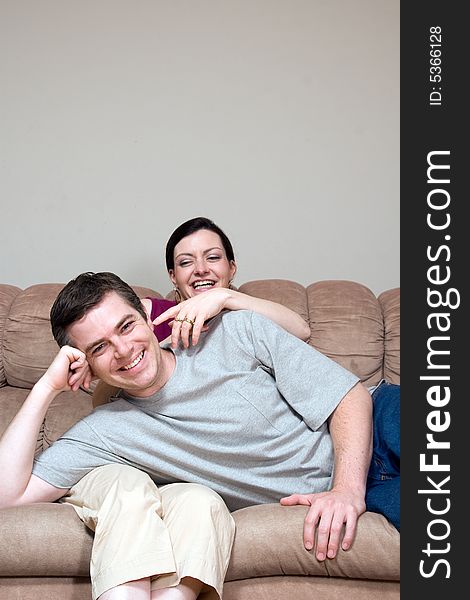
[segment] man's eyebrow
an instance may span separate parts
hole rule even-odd
[[[131,313],[124,315],[121,320],[117,323],[114,329],[116,331],[118,331],[124,324],[129,318],[135,317],[135,315]],[[93,342],[88,345],[87,346],[85,350],[85,354],[89,353],[92,349],[107,340],[105,339],[107,338],[101,338]]]
[[[222,248],[217,246],[213,246],[215,247],[212,247],[203,251],[204,254],[206,254],[212,251],[217,250],[222,251]],[[183,252],[175,256],[175,260],[176,259],[182,256],[194,256],[192,253],[188,252]]]

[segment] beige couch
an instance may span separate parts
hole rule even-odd
[[[233,513],[237,526],[236,538],[224,589],[224,600],[246,600],[254,598],[274,600],[340,599],[356,600],[399,599],[399,533],[381,515],[367,512],[360,517],[355,542],[351,550],[339,553],[336,559],[320,563],[302,546],[302,527],[306,507],[287,507],[271,504],[246,508]],[[305,287],[287,280],[259,280],[239,286],[240,291],[281,302],[300,313],[310,323],[311,335],[309,343],[360,376],[365,385],[373,385],[383,377],[393,383],[399,383],[399,289],[393,289],[376,296],[362,284],[346,281],[321,281]],[[0,510],[0,600],[22,599],[81,600],[91,598],[88,573],[92,536],[70,506],[46,503]],[[50,307],[62,284],[41,284],[24,290],[8,285],[0,285],[0,433],[4,430],[24,400],[32,386],[45,370],[57,351],[48,320]],[[91,410],[91,396],[80,391],[76,394],[62,393],[52,404],[46,415],[37,440],[37,452],[42,451],[76,421]],[[135,287],[140,296],[159,295],[147,288]]]

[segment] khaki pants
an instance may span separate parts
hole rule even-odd
[[[234,521],[223,501],[217,493],[203,485],[184,483],[169,484],[158,488],[146,473],[128,466],[111,464],[93,470],[74,486],[62,501],[72,505],[84,523],[95,532],[90,568],[93,600],[109,589],[125,582],[150,577],[152,590],[175,586],[183,577],[190,576],[213,588],[221,596],[235,531]]]

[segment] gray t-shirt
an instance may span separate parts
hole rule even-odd
[[[359,381],[356,376],[264,317],[250,311],[231,311],[222,313],[210,321],[209,328],[195,347],[175,349],[176,366],[172,376],[161,390],[147,399],[133,398],[121,391],[120,398],[99,408],[76,424],[38,457],[34,464],[33,473],[54,486],[69,488],[95,467],[114,462],[135,466],[148,473],[157,485],[180,481],[201,483],[211,487],[222,496],[231,510],[255,504],[275,502],[285,495],[324,491],[330,488],[333,465],[333,448],[326,421],[342,398]]]

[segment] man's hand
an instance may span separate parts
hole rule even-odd
[[[281,504],[286,505],[302,504],[310,506],[304,525],[304,545],[309,550],[313,548],[315,531],[317,529],[317,539],[316,556],[318,560],[335,557],[340,546],[343,550],[349,549],[353,541],[359,516],[366,510],[365,501],[366,483],[372,448],[372,402],[369,392],[361,383],[357,383],[343,398],[329,418],[328,423],[333,443],[335,459],[333,484],[330,491],[316,494],[297,494],[281,499]],[[343,525],[345,525],[345,536],[340,541]]]
[[[281,499],[280,503],[285,506],[300,505],[310,506],[304,522],[303,536],[305,549],[310,550],[314,547],[315,529],[317,530],[316,558],[320,561],[335,557],[339,548],[346,550],[350,548],[354,538],[358,518],[366,509],[363,494],[355,494],[349,490],[337,490],[333,489],[327,492],[312,494],[295,494]],[[341,541],[343,523],[345,527],[345,532]]]
[[[70,390],[77,391],[81,385],[88,389],[92,379],[92,375],[85,354],[79,350],[70,346],[63,346],[41,379],[42,384],[48,388],[53,393],[57,393]]]
[[[32,469],[38,433],[50,404],[61,391],[77,391],[80,385],[88,385],[91,378],[91,372],[84,353],[70,346],[64,346],[60,350],[46,372],[33,387],[20,409],[10,423],[0,439],[0,472],[2,476],[0,480],[0,507],[16,506],[31,502],[52,501],[62,496],[66,491],[49,484],[32,475]]]

